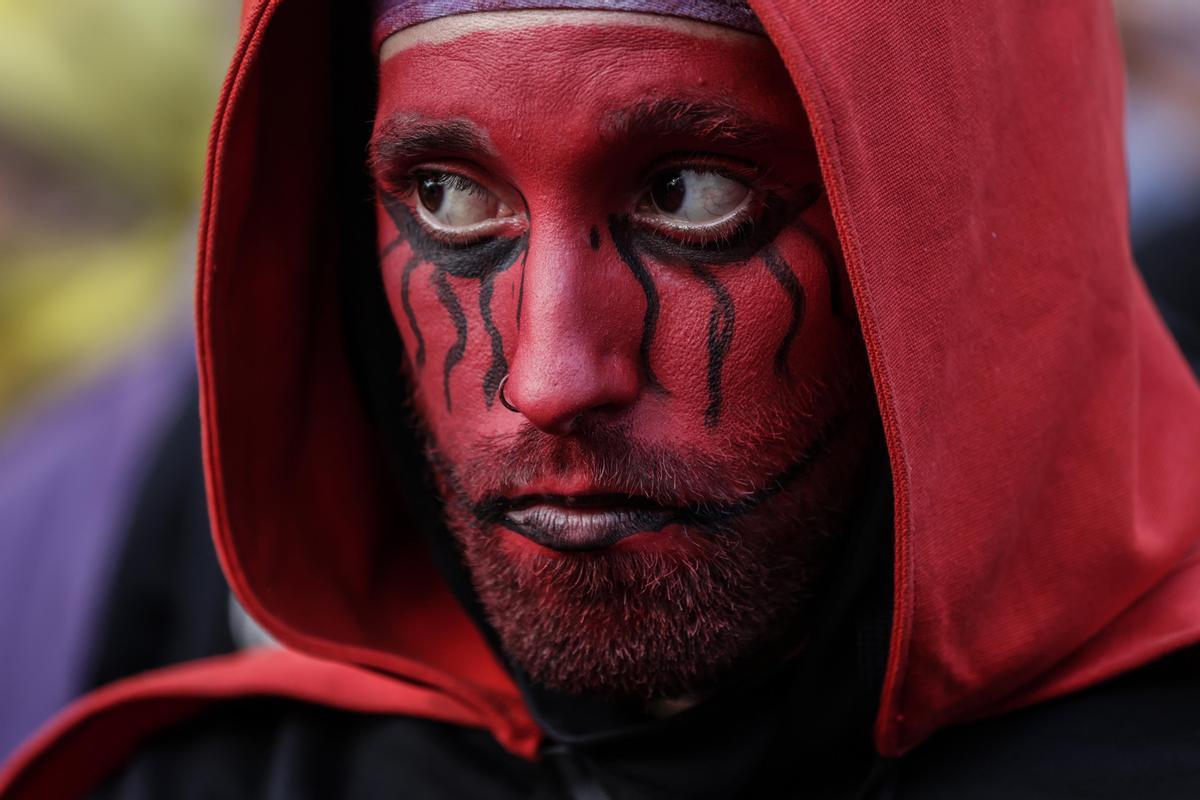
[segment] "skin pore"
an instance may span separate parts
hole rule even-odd
[[[803,644],[804,607],[833,551],[874,403],[858,331],[840,267],[837,239],[800,100],[769,40],[707,24],[643,14],[595,12],[507,12],[449,17],[395,34],[381,51],[380,93],[371,149],[384,286],[406,351],[414,401],[448,519],[483,605],[509,656],[535,680],[557,690],[655,701],[701,693],[741,664],[794,651]]]

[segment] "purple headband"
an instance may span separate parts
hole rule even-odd
[[[447,16],[477,12],[544,9],[644,12],[685,18],[712,23],[752,33],[764,33],[762,25],[744,0],[373,0],[373,46],[377,52],[389,36],[408,27]]]

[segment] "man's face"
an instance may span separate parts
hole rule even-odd
[[[431,463],[476,589],[509,655],[538,681],[564,691],[651,699],[696,693],[763,648],[798,646],[793,624],[827,554],[835,514],[846,499],[871,400],[852,309],[841,281],[837,241],[801,105],[780,59],[766,39],[704,24],[636,14],[522,12],[446,18],[399,34],[385,43],[373,151],[383,283],[408,356],[416,411],[429,436]]]

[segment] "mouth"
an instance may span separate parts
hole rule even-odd
[[[662,506],[646,498],[626,495],[596,494],[592,495],[531,495],[497,501],[490,514],[491,521],[500,524],[542,546],[564,552],[580,552],[606,548],[638,533],[659,531],[684,517],[683,510]]]
[[[671,506],[639,494],[597,492],[582,481],[571,487],[576,493],[523,494],[512,496],[493,496],[468,507],[480,524],[502,526],[543,547],[564,552],[581,552],[602,550],[640,533],[663,533],[668,526],[682,524],[693,530],[711,535],[723,535],[730,522],[756,510],[807,472],[813,464],[829,453],[829,443],[844,430],[847,414],[838,414],[795,461],[763,483],[761,487],[734,500],[698,500]]]

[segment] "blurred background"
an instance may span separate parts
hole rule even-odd
[[[1118,0],[1115,5],[1125,52],[1127,76],[1126,111],[1126,146],[1129,174],[1134,255],[1161,310],[1193,368],[1200,373],[1200,3],[1195,0]]]
[[[205,141],[217,94],[236,36],[238,9],[235,0],[0,0],[0,419],[11,417],[44,393],[103,367],[126,347],[164,325],[188,292],[193,227],[203,170]]]
[[[207,540],[190,330],[194,240],[207,134],[223,74],[236,42],[237,0],[0,0],[0,758],[66,701],[93,686],[146,668],[241,647],[256,634],[230,601]],[[1128,62],[1127,141],[1135,255],[1173,331],[1195,367],[1200,358],[1200,0],[1118,0],[1116,6]]]
[[[195,231],[208,131],[219,88],[235,44],[239,12],[238,0],[0,0],[0,760],[73,697],[105,682],[149,668],[233,649],[231,606],[208,539],[199,449],[195,373],[190,330]]]

